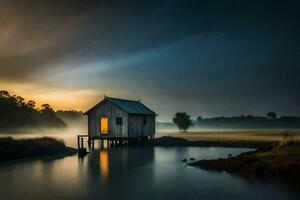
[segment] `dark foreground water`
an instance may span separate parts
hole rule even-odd
[[[251,181],[243,179],[237,176],[233,176],[223,172],[212,172],[192,167],[187,166],[180,160],[193,157],[196,159],[226,157],[230,152],[233,156],[251,149],[233,148],[212,148],[192,147],[166,148],[156,147],[154,148],[113,148],[106,150],[95,150],[83,159],[74,156],[61,159],[45,161],[31,161],[8,164],[0,166],[0,199],[104,199],[221,199],[249,199],[253,200],[264,199],[300,199],[299,193],[294,192],[287,186],[273,182],[267,181]]]

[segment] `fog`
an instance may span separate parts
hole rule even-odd
[[[0,137],[12,137],[16,139],[32,138],[43,137],[51,137],[62,140],[64,141],[66,145],[73,147],[77,147],[77,135],[81,134],[82,136],[87,134],[87,119],[81,119],[74,121],[67,121],[67,128],[48,128],[50,127],[44,128],[20,128],[16,130],[8,130],[4,131],[4,130],[0,131]],[[200,126],[194,126],[188,129],[188,133],[211,132],[239,131],[266,131],[266,129],[240,129],[220,128],[216,128]],[[169,136],[173,136],[180,133],[176,126],[162,126],[158,125],[156,128],[156,133],[155,137]],[[275,129],[276,132],[280,131],[279,129]],[[272,129],[268,129],[268,131],[272,131]],[[285,129],[281,131],[286,131]]]
[[[43,137],[51,137],[62,140],[64,141],[66,145],[74,147],[77,147],[77,138],[76,136],[80,134],[87,134],[87,126],[86,122],[82,120],[78,121],[70,123],[71,122],[67,123],[67,128],[51,128],[47,127],[43,128],[20,128],[16,130],[5,130],[0,131],[0,137],[12,137],[16,139],[32,138]]]

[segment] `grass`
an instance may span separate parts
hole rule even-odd
[[[33,158],[38,158],[48,156],[65,156],[70,155],[76,153],[74,149],[66,147],[63,141],[48,137],[37,138],[31,139],[20,139],[16,140],[11,137],[4,138],[0,138],[0,162],[16,160],[22,159]]]
[[[167,134],[169,136],[181,138],[185,139],[189,141],[198,141],[228,143],[238,143],[261,144],[259,143],[266,144],[270,144],[281,141],[288,135],[291,141],[300,142],[300,131],[281,131],[275,130],[277,131],[213,131],[197,132],[179,133],[171,132]]]
[[[250,152],[244,153],[236,157],[229,157],[224,159],[206,160],[201,160],[189,165],[196,166],[202,168],[211,170],[224,171],[235,174],[239,174],[246,177],[250,178],[254,177],[259,178],[266,178],[275,179],[286,182],[294,186],[298,189],[300,189],[300,144],[291,142],[287,136],[283,141],[280,142],[276,145],[260,148],[254,152]]]

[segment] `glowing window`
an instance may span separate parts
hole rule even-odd
[[[108,134],[108,118],[101,118],[100,123],[100,130],[101,134]]]

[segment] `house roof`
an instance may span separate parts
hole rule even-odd
[[[100,102],[94,106],[84,113],[85,114],[86,114],[92,110],[104,101],[106,100],[109,101],[124,111],[130,114],[134,114],[151,115],[156,115],[156,113],[147,107],[139,101],[135,101],[131,100],[123,99],[109,97],[105,97],[103,101]]]

